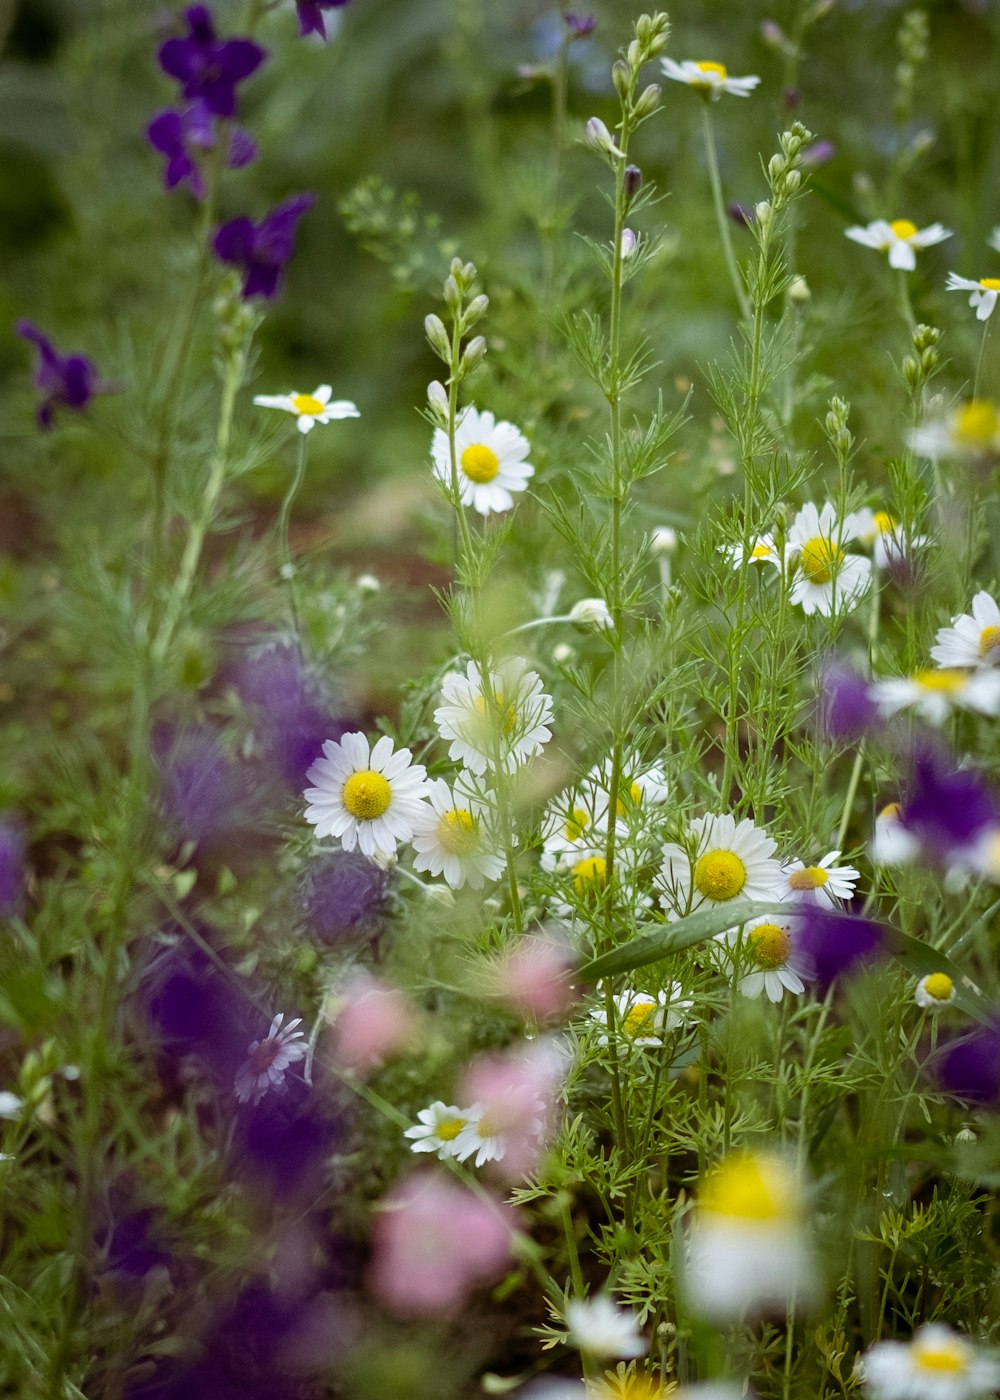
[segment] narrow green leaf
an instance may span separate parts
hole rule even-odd
[[[649,931],[594,959],[578,970],[577,977],[580,981],[595,981],[653,963],[759,916],[789,912],[788,903],[736,900],[726,904],[724,908],[715,907],[700,911],[676,922],[650,926]]]

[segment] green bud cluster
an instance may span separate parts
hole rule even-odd
[[[779,210],[798,193],[801,183],[801,165],[802,153],[813,139],[813,133],[796,121],[790,129],[782,133],[779,139],[779,151],[770,158],[767,167],[767,176],[771,193],[771,200],[774,210]]]
[[[845,464],[853,448],[854,438],[848,426],[850,407],[848,402],[836,396],[830,400],[829,408],[824,421],[824,427],[827,438],[839,462]]]
[[[895,72],[895,90],[893,102],[893,117],[900,126],[908,120],[912,112],[916,80],[919,70],[927,61],[929,49],[929,24],[927,12],[921,9],[913,9],[904,13],[897,36],[900,59]]]
[[[905,381],[909,389],[915,393],[923,389],[936,371],[939,361],[937,348],[941,335],[940,329],[920,323],[915,329],[913,335],[913,354],[906,357],[903,362],[902,369]]]
[[[487,313],[490,298],[481,293],[470,296],[478,276],[475,264],[452,258],[442,293],[453,331],[449,331],[442,318],[432,312],[424,320],[425,335],[432,350],[450,369],[449,383],[457,382],[466,377],[481,363],[487,352],[487,340],[481,335],[474,336],[462,347],[462,339]],[[428,392],[429,408],[438,418],[443,411],[447,415],[447,393],[435,380]]]

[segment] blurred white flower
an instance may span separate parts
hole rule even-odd
[[[985,591],[980,591],[973,597],[970,613],[954,617],[951,626],[937,630],[935,645],[930,648],[930,657],[942,668],[992,668],[1000,665],[1000,608],[992,595]]]
[[[945,290],[970,292],[969,305],[976,310],[978,320],[985,321],[992,315],[1000,295],[1000,278],[985,278],[975,281],[961,277],[953,272],[949,272]]]
[[[608,1295],[600,1294],[590,1298],[569,1300],[565,1308],[565,1320],[570,1344],[595,1357],[630,1359],[644,1355],[649,1347],[640,1333],[638,1319],[632,1311],[618,1308]]]
[[[937,222],[921,230],[908,219],[898,219],[891,222],[876,220],[865,226],[852,226],[845,231],[848,238],[862,245],[888,254],[889,262],[892,267],[900,270],[913,271],[916,265],[915,251],[934,245],[950,237],[952,232]]]
[[[254,405],[285,411],[296,415],[298,431],[303,434],[309,433],[316,424],[326,424],[335,420],[360,417],[360,412],[352,401],[331,401],[332,387],[328,385],[320,385],[310,394],[296,392],[286,395],[272,396],[262,395],[254,396]]]
[[[679,63],[668,57],[662,57],[661,62],[662,71],[666,77],[692,87],[708,100],[717,100],[723,93],[743,97],[749,96],[761,81],[759,76],[730,77],[724,64],[707,60],[699,61],[685,60]]]
[[[1000,1365],[994,1355],[942,1323],[933,1323],[918,1329],[909,1342],[887,1341],[876,1343],[864,1354],[862,1366],[865,1387],[874,1400],[977,1400],[993,1393],[1000,1384]]]

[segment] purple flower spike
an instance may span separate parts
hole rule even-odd
[[[180,82],[184,98],[216,116],[227,118],[235,116],[237,107],[236,86],[254,73],[266,57],[266,51],[251,40],[239,38],[221,40],[217,37],[211,13],[205,5],[194,5],[185,12],[189,32],[186,37],[167,40],[159,49],[159,63],[167,74]]]
[[[859,673],[843,662],[834,660],[823,670],[820,685],[819,719],[821,729],[826,738],[834,742],[855,742],[879,724],[879,711],[872,697],[869,685]]]
[[[907,829],[918,838],[928,856],[945,861],[955,853],[968,848],[983,831],[998,822],[997,802],[981,777],[973,771],[952,769],[948,759],[935,749],[928,748],[915,754],[910,788],[905,797],[903,821]]]
[[[25,881],[25,865],[24,858],[25,842],[23,829],[17,820],[4,816],[0,821],[0,918],[10,918],[18,916],[22,909]]]
[[[935,1074],[943,1088],[960,1098],[970,1102],[988,1105],[1000,1102],[1000,1019],[994,1025],[980,1029],[967,1036],[952,1042],[940,1055]]]
[[[276,207],[259,225],[246,217],[238,217],[219,228],[214,239],[214,250],[220,260],[241,267],[244,273],[243,298],[259,295],[270,299],[276,295],[283,270],[293,253],[296,228],[299,219],[315,202],[313,195],[299,195]]]
[[[164,173],[164,186],[169,191],[186,182],[195,198],[202,200],[205,195],[204,182],[196,155],[215,146],[216,138],[215,121],[194,107],[187,112],[167,110],[158,114],[147,128],[147,137],[152,147],[168,158]],[[256,159],[257,147],[250,134],[238,127],[231,130],[228,162],[229,168],[241,168]]]
[[[856,970],[860,964],[886,952],[886,932],[881,926],[867,919],[825,911],[821,908],[803,905],[798,930],[797,945],[804,969],[803,974],[818,982],[823,991],[838,977]]]
[[[43,398],[35,414],[40,427],[46,430],[52,427],[55,407],[61,406],[73,411],[83,411],[94,395],[108,390],[99,382],[97,369],[89,359],[81,355],[62,356],[57,352],[49,339],[28,320],[20,320],[16,326],[17,333],[36,346],[39,355],[34,381]]]
[[[311,33],[315,33],[325,40],[327,38],[323,10],[342,8],[349,0],[296,0],[300,37],[306,37]]]

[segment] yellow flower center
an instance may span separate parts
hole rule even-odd
[[[897,802],[893,802],[886,805],[878,814],[878,820],[896,821],[900,821],[902,817],[902,811],[901,804]]]
[[[606,878],[606,861],[600,857],[587,857],[573,867],[573,879],[575,890],[579,896],[584,897],[589,893],[603,888]]]
[[[772,547],[764,543],[756,543],[751,550],[751,558],[756,560],[759,559],[767,559],[772,557],[773,552]]]
[[[765,922],[750,931],[748,937],[748,949],[750,957],[763,970],[773,970],[784,966],[787,961],[791,945],[790,938],[786,930],[775,924]]]
[[[727,69],[724,65],[714,61],[696,61],[696,66],[701,72],[713,74],[723,80],[728,76]]]
[[[939,1373],[959,1373],[967,1369],[967,1357],[964,1349],[957,1346],[950,1348],[944,1345],[930,1346],[918,1343],[914,1347],[914,1358],[921,1369]]]
[[[908,240],[914,236],[918,231],[917,226],[909,220],[903,219],[899,219],[891,222],[890,227],[894,235],[901,240]]]
[[[471,854],[477,846],[475,819],[469,811],[464,809],[451,809],[440,817],[437,828],[438,839],[447,852],[458,856]]]
[[[935,973],[928,976],[924,982],[924,988],[927,994],[938,1001],[947,1001],[953,996],[954,986],[952,979],[946,973]]]
[[[879,532],[884,533],[893,533],[897,528],[897,523],[891,515],[883,511],[876,511],[873,516],[874,522]]]
[[[989,291],[1000,291],[1000,278],[983,278],[978,280],[980,286]]]
[[[641,1003],[632,1006],[623,1018],[622,1025],[623,1033],[630,1038],[636,1038],[653,1029],[653,1020],[658,1007],[656,1003]]]
[[[958,408],[953,420],[952,433],[957,443],[973,448],[990,448],[1000,428],[1000,417],[994,404],[987,400],[972,400]]]
[[[800,567],[809,582],[818,585],[826,585],[832,581],[834,570],[843,558],[843,551],[831,540],[821,537],[812,537],[802,548],[800,556]]]
[[[391,804],[391,786],[382,774],[369,770],[362,770],[352,774],[345,782],[342,789],[342,802],[347,811],[358,820],[372,820],[383,815]]]
[[[566,839],[572,842],[579,840],[590,821],[589,815],[585,809],[577,807],[571,810],[564,828],[564,834]]]
[[[325,405],[312,395],[306,394],[295,394],[291,396],[292,406],[299,415],[318,415],[324,412]]]
[[[777,1159],[761,1155],[736,1154],[726,1159],[706,1180],[700,1192],[699,1203],[701,1212],[759,1222],[771,1222],[792,1217],[797,1213],[798,1193],[795,1183],[784,1164]]]
[[[640,806],[643,798],[643,791],[638,782],[633,782],[630,786],[626,797],[619,799],[616,805],[617,814],[620,816],[627,816],[627,811],[626,803],[635,806]]]
[[[945,668],[936,670],[922,670],[913,675],[912,680],[922,690],[939,693],[953,694],[962,690],[966,684],[967,678],[965,671],[954,668]]]
[[[717,901],[725,901],[736,897],[744,887],[746,880],[746,868],[741,859],[731,851],[718,849],[704,853],[694,865],[694,885],[705,898]]]
[[[487,725],[499,718],[501,731],[508,738],[515,730],[518,723],[518,714],[515,705],[506,703],[504,694],[500,689],[494,693],[495,709],[488,711],[486,698],[481,695],[476,697],[474,703],[477,713]]]
[[[437,1125],[437,1136],[443,1141],[451,1141],[458,1137],[466,1125],[466,1120],[459,1118],[449,1118],[440,1121]]]
[[[499,471],[499,461],[497,455],[486,444],[472,444],[463,451],[460,461],[462,470],[469,479],[479,484],[488,483],[496,477]]]
[[[789,886],[795,891],[803,891],[816,889],[826,884],[829,878],[827,870],[818,866],[812,866],[796,871],[789,875],[788,880]]]

